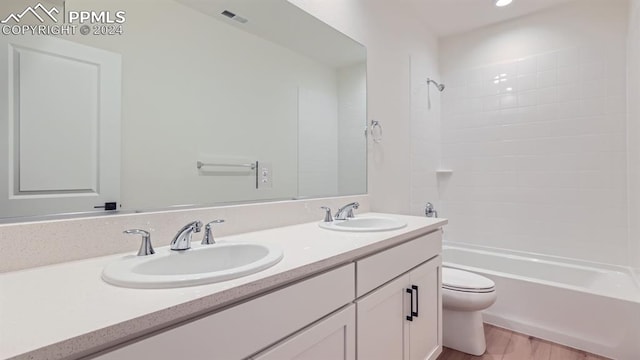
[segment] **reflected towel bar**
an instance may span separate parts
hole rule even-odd
[[[252,169],[250,170],[255,170],[257,165],[255,164],[257,163],[239,164],[233,164],[213,163],[205,163],[201,161],[197,161],[197,168],[200,169],[203,167],[207,166],[228,167],[246,167]]]

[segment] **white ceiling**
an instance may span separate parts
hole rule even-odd
[[[499,8],[494,5],[494,0],[406,0],[416,11],[417,16],[425,22],[428,27],[441,37],[467,31],[484,26],[504,21],[542,10],[575,0],[514,0],[511,5]]]

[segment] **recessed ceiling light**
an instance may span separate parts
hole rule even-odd
[[[495,0],[495,4],[497,7],[501,7],[506,6],[512,3],[512,0]]]

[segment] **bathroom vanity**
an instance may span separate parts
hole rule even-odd
[[[100,270],[123,255],[99,258],[0,275],[0,287],[5,290],[0,303],[3,320],[0,326],[0,358],[65,359],[87,358],[104,360],[150,358],[161,360],[181,358],[196,359],[435,359],[441,352],[441,317],[440,276],[441,228],[447,220],[392,215],[408,224],[404,228],[392,231],[355,233],[321,229],[316,222],[220,238],[220,242],[262,241],[280,246],[285,251],[283,260],[271,268],[242,278],[209,285],[169,289],[128,289],[105,284],[100,278]],[[35,298],[12,292],[26,281],[34,287],[28,290]],[[32,309],[32,304],[46,295],[49,300]],[[39,331],[27,336],[38,325]]]

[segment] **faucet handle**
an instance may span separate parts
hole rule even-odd
[[[210,222],[205,225],[205,233],[203,239],[201,243],[203,245],[208,245],[215,244],[215,242],[212,231],[212,224],[216,224],[223,223],[226,221],[223,219],[217,219]]]
[[[325,210],[325,216],[323,222],[327,223],[333,221],[333,219],[330,208],[325,206],[322,206],[321,209]]]
[[[138,252],[136,256],[145,256],[154,254],[155,252],[152,246],[150,233],[146,231],[138,229],[127,230],[123,231],[124,234],[133,235],[142,235],[142,242]]]

